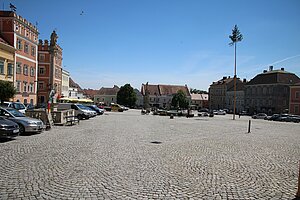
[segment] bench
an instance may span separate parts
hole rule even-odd
[[[66,125],[75,125],[76,123],[79,124],[79,120],[77,116],[67,116],[65,117],[66,121]]]

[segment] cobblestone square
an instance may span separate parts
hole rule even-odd
[[[211,199],[293,199],[296,193],[299,168],[300,150],[300,124],[259,120],[252,120],[251,133],[247,133],[249,117],[243,116],[232,121],[232,115],[209,117],[180,118],[176,117],[172,120],[168,117],[148,115],[141,115],[139,110],[130,110],[122,113],[108,112],[104,115],[88,120],[81,121],[79,125],[71,126],[57,126],[40,134],[18,137],[14,140],[0,143],[0,199]]]

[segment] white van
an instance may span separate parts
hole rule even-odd
[[[57,109],[60,110],[74,109],[75,110],[75,114],[78,118],[79,119],[89,119],[89,118],[97,115],[96,112],[90,110],[81,104],[67,103],[60,103],[57,105]]]

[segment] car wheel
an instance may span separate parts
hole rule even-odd
[[[25,133],[25,129],[23,125],[19,124],[19,132],[20,134],[24,134]]]
[[[81,115],[79,115],[77,116],[79,120],[82,120],[83,118],[83,116]]]

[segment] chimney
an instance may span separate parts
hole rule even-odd
[[[247,82],[245,77],[243,80],[243,83],[246,83]]]
[[[223,76],[223,80],[227,79],[227,77],[225,76]]]
[[[230,79],[230,76],[228,76],[228,79]]]
[[[273,66],[269,66],[269,71],[273,71]]]
[[[284,71],[286,69],[282,67],[281,70],[282,71]]]
[[[268,70],[263,70],[263,73],[266,73],[267,71]]]

